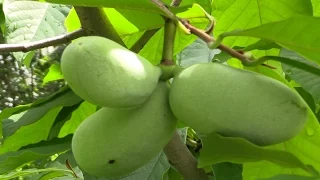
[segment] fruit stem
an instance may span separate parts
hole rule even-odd
[[[195,158],[184,143],[178,132],[175,132],[172,138],[166,146],[165,145],[164,151],[168,159],[172,166],[174,166],[183,177],[186,180],[209,180],[208,176],[206,174],[205,170],[201,168],[197,168],[197,164],[198,164],[197,160]]]
[[[75,10],[79,18],[82,27],[87,33],[87,35],[96,36],[101,36],[109,39],[116,42],[125,47],[126,47],[124,43],[114,28],[109,19],[102,8],[94,7],[86,7],[74,6]]]

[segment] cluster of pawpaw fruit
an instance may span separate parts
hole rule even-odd
[[[89,36],[76,39],[66,47],[61,58],[61,70],[69,86],[78,96],[91,103],[102,107],[82,122],[75,132],[72,141],[72,150],[76,161],[83,170],[90,174],[101,177],[116,177],[130,173],[142,166],[158,154],[170,140],[176,129],[179,120],[202,134],[218,133],[225,136],[243,138],[257,145],[265,146],[283,142],[290,139],[298,134],[304,126],[307,119],[308,111],[307,105],[299,95],[282,83],[268,77],[250,71],[237,69],[229,66],[217,63],[208,63],[196,64],[186,68],[175,71],[171,85],[166,81],[160,80],[160,76],[164,73],[159,66],[155,66],[141,56],[106,38],[95,36]]]

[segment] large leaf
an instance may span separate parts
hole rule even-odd
[[[27,145],[37,143],[43,140],[46,140],[50,131],[51,127],[54,122],[57,115],[61,109],[62,107],[58,106],[60,107],[53,108],[48,111],[43,117],[36,122],[32,124],[25,126],[24,126],[19,129],[12,135],[6,138],[3,144],[1,144],[0,149],[0,154],[6,153],[6,152],[18,150],[20,148]]]
[[[312,15],[312,5],[310,1],[302,0],[289,0],[291,1],[283,0],[272,1],[266,0],[258,0],[254,1],[250,0],[238,0],[230,1],[220,0],[212,1],[212,15],[217,19],[217,23],[214,30],[215,37],[225,32],[234,30],[239,29],[246,29],[251,28],[262,25],[267,23],[286,19],[294,15]],[[234,37],[225,40],[224,43],[230,46],[239,46],[244,47],[249,44],[256,40],[240,37]]]
[[[59,35],[65,32],[65,29],[63,25],[64,20],[68,13],[69,9],[67,6],[50,4],[28,1],[24,1],[4,0],[3,7],[4,12],[6,17],[7,31],[7,43],[13,44],[16,43],[25,43],[40,40],[58,35]],[[21,61],[30,55],[26,63],[25,64],[29,65],[32,55],[33,54],[27,53],[14,53],[16,58]]]
[[[168,15],[151,1],[147,0],[107,0],[109,1],[103,0],[44,0],[47,2],[61,4],[65,4],[77,6],[98,7],[104,7],[121,9],[136,10],[141,11],[154,13],[164,15]],[[172,10],[178,11],[178,10],[184,8],[172,8],[168,7]],[[190,5],[190,3],[189,3],[185,5]],[[167,5],[169,5],[168,2]]]
[[[161,27],[164,25],[164,21],[162,17],[156,14],[131,10],[119,10],[112,8],[104,8],[104,10],[108,17],[111,23],[120,36],[125,36],[142,31]],[[78,29],[81,27],[80,22],[75,10],[74,11],[74,7],[70,12],[65,21],[65,25],[69,33],[70,32]]]
[[[159,180],[163,178],[163,176],[170,167],[170,165],[163,151],[160,153],[155,157],[147,163],[147,164],[132,172],[127,175],[116,178],[99,178],[91,176],[87,174],[84,174],[84,178],[87,180],[135,180],[133,179],[142,180]]]
[[[44,142],[39,143],[28,147],[28,146],[22,148],[21,150],[8,152],[0,155],[0,174],[2,174],[10,171],[26,163],[39,159],[44,158],[57,153],[63,152],[70,149],[71,147],[71,136],[70,136],[63,139],[53,139],[52,141]]]
[[[34,123],[39,120],[44,116],[51,110],[54,108],[58,107],[67,106],[71,106],[78,103],[82,101],[82,99],[76,95],[73,91],[70,90],[58,97],[41,105],[23,112],[19,113],[18,115],[14,115],[2,121],[3,127],[3,136],[6,138],[11,135],[15,133],[18,129],[24,126]]]
[[[284,70],[291,79],[298,83],[306,90],[312,95],[316,103],[320,103],[320,80],[319,76],[313,74],[297,68],[284,64],[282,64]],[[280,55],[281,56],[289,58],[306,63],[307,63],[313,66],[320,68],[317,64],[309,61],[300,56],[294,52],[284,49],[282,49]]]
[[[280,165],[285,167],[294,168],[301,168],[308,171],[310,167],[303,164],[300,160],[290,153],[283,151],[268,149],[256,146],[241,138],[237,138],[225,137],[219,135],[215,133],[211,133],[211,134],[202,139],[203,147],[200,151],[199,163],[198,167],[204,167],[208,165],[213,164],[224,162],[231,162],[240,164],[248,162],[257,162],[262,160],[266,160]]]
[[[230,1],[220,0],[213,0],[212,3],[212,14],[217,21],[214,31],[214,35],[218,36],[222,33],[238,29],[247,29],[262,25],[267,23],[286,19],[292,16],[297,15],[312,15],[312,5],[310,1],[306,0],[289,0],[291,1],[283,0],[272,1],[266,0],[234,0]],[[232,37],[226,38],[223,42],[224,44],[232,47],[237,46],[241,47],[245,47],[258,41],[256,38],[246,37]],[[253,55],[258,57],[266,55],[278,55],[279,51],[278,49],[271,49],[269,50],[256,50],[252,51]],[[277,73],[282,74],[281,68],[281,64],[273,61],[265,62],[272,66],[277,68]]]
[[[318,32],[320,29],[320,17],[304,16],[295,16],[288,19],[281,21],[268,23],[254,28],[243,30],[239,30],[223,33],[222,36],[246,36],[264,39],[266,40],[273,41],[282,46],[289,49],[297,52],[304,57],[315,62],[320,63],[320,35]]]

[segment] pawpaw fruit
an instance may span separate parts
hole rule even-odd
[[[148,100],[139,107],[125,108],[113,108],[103,107],[90,116],[79,125],[74,134],[72,141],[72,150],[76,161],[80,167],[87,173],[100,177],[116,177],[125,175],[137,169],[145,164],[161,152],[161,151],[171,138],[176,129],[177,121],[170,109],[168,100],[169,88],[167,83],[160,81],[157,87]]]
[[[102,107],[111,107],[115,108],[136,106],[141,104],[147,100],[157,85],[161,72],[160,68],[151,64],[150,62],[141,56],[135,53],[130,51],[119,44],[106,38],[97,36],[88,36],[84,37],[80,37],[67,46],[62,55],[61,60],[61,69],[66,81],[72,90],[79,96],[90,103],[98,105]]]
[[[175,74],[169,96],[169,101],[171,109],[175,116],[181,121],[195,130],[203,134],[217,133],[224,136],[243,138],[257,145],[262,146],[280,143],[290,139],[297,135],[303,128],[307,120],[308,112],[308,107],[304,100],[294,91],[279,81],[260,74],[255,72],[235,68],[215,62],[211,63],[201,63],[190,66]]]

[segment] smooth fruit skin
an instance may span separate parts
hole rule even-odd
[[[254,72],[238,69],[225,65],[217,63],[203,63],[193,65],[181,71],[175,75],[172,86],[170,90],[169,100],[172,111],[177,118],[197,131],[203,134],[208,134],[214,132],[225,136],[245,138],[255,144],[262,146],[276,144],[291,139],[302,130],[307,120],[308,110],[307,105],[304,101],[298,94],[282,83],[278,81]]]
[[[67,46],[62,55],[61,60],[61,69],[65,79],[72,90],[79,96],[90,103],[105,107],[111,107],[115,108],[136,106],[141,104],[147,100],[157,85],[161,72],[160,68],[152,65],[151,63],[141,56],[132,52],[115,42],[103,37],[93,36],[85,36],[77,39]]]
[[[157,155],[170,140],[176,128],[177,120],[172,113],[169,107],[168,97],[169,93],[168,85],[164,82],[160,82],[150,98],[143,104],[137,108],[102,108],[82,122],[77,129],[72,140],[72,148],[75,159],[79,166],[86,172],[99,177],[115,177],[125,175],[137,169],[145,164]]]

